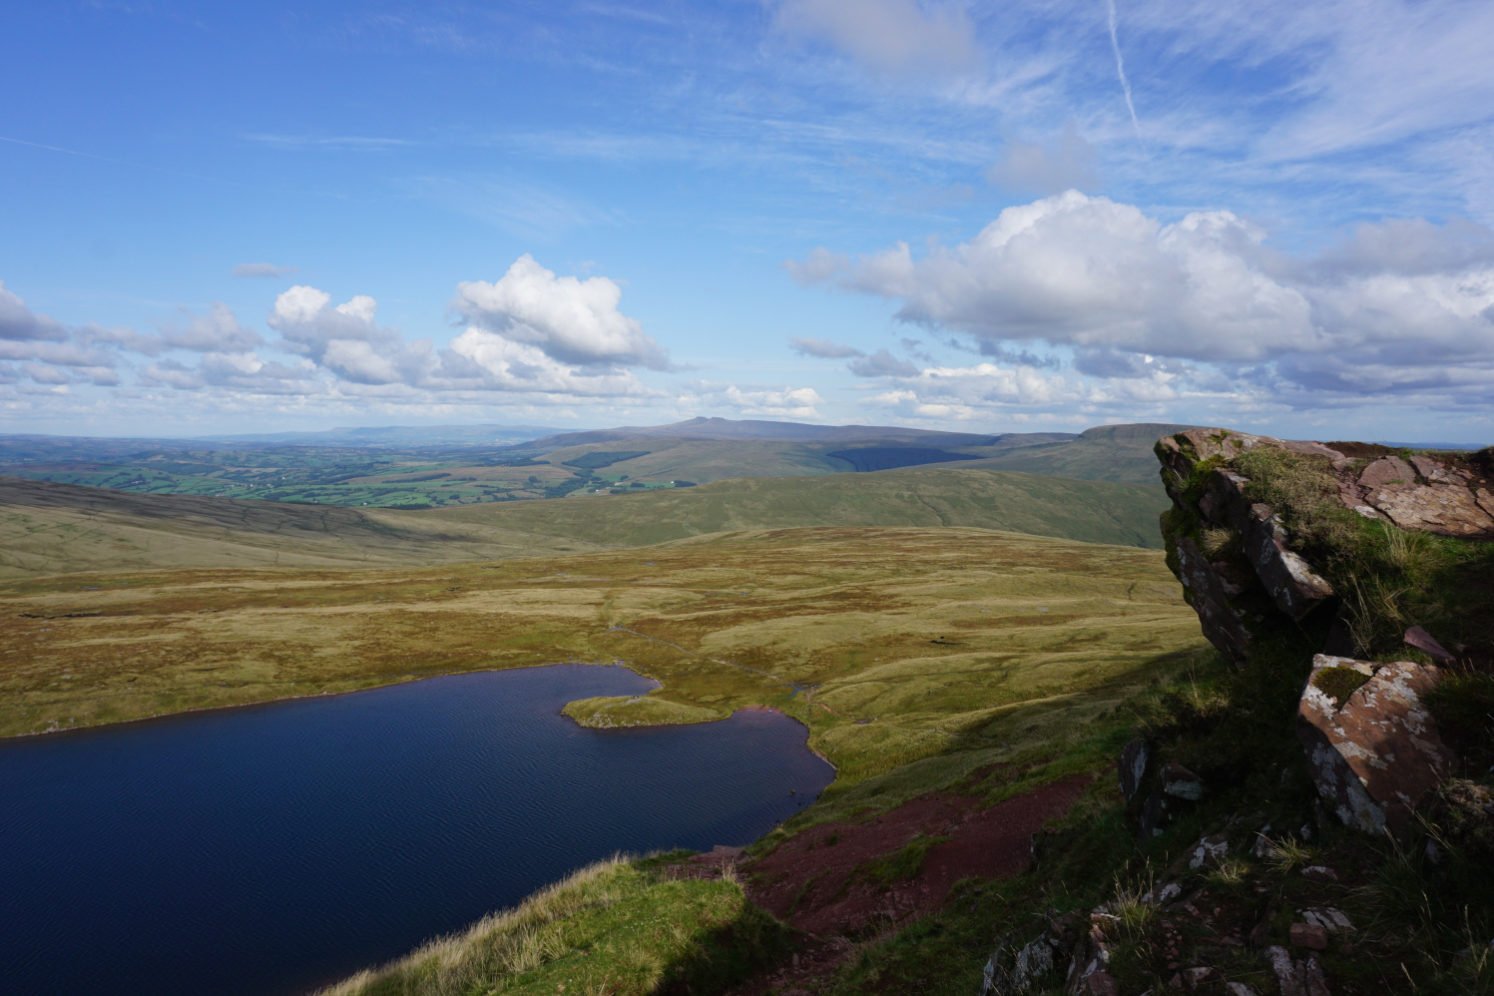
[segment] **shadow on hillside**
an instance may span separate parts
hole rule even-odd
[[[1192,668],[1226,667],[1211,650],[1189,650],[1153,656],[1070,697],[1016,704],[997,715],[968,724],[940,752],[849,787],[836,799],[838,811],[867,806],[859,816],[829,824],[817,821],[813,807],[793,817],[743,861],[742,880],[753,882],[749,895],[777,909],[767,894],[787,888],[794,893],[792,918],[796,923],[819,902],[844,903],[847,890],[866,886],[858,872],[820,896],[811,883],[826,876],[824,840],[840,850],[859,846],[853,829],[934,796],[960,796],[976,822],[986,813],[1007,814],[1064,783],[1073,786],[1062,806],[1064,814],[1088,777],[1093,779],[1091,793],[1120,795],[1114,776],[1114,757],[1142,720],[1139,698],[1176,682]],[[872,924],[850,925],[840,946],[784,926],[767,935],[757,919],[767,917],[757,905],[749,905],[735,922],[716,929],[665,971],[666,982],[654,991],[667,994],[716,992],[748,980],[750,991],[832,972],[846,942],[867,941]],[[938,832],[896,820],[897,834],[882,828],[883,848],[878,854],[860,855],[868,867],[895,864],[912,836]],[[908,880],[883,883],[889,906],[898,906],[898,891],[925,888],[925,868],[914,862]],[[929,912],[921,903],[903,902],[903,919],[883,921],[874,934],[904,927]],[[998,877],[1019,876],[1027,865],[1032,843],[1024,835],[1022,852]],[[798,850],[804,851],[788,862],[772,860],[786,846]],[[1044,833],[1040,819],[1031,841]],[[1007,746],[1017,747],[1010,758],[1002,755]],[[788,871],[767,869],[786,863]],[[910,776],[918,787],[907,789]],[[928,852],[939,856],[937,843]]]

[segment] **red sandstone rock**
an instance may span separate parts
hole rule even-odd
[[[1374,833],[1404,827],[1418,804],[1451,771],[1451,758],[1421,700],[1440,678],[1439,669],[1410,662],[1379,664],[1318,654],[1299,704],[1299,733],[1307,750],[1311,773],[1320,794],[1344,824]],[[1349,668],[1369,678],[1341,703],[1318,686],[1318,680],[1327,668]]]

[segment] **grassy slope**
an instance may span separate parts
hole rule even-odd
[[[740,478],[695,488],[639,494],[579,497],[557,502],[470,506],[427,513],[431,522],[460,523],[537,536],[558,536],[596,546],[638,546],[727,530],[813,526],[831,523],[846,526],[963,526],[1016,531],[1102,543],[1158,547],[1156,517],[1165,505],[1158,490],[1139,486],[962,469],[939,466],[861,474],[838,474],[807,479]]]
[[[992,470],[1012,471],[1089,480],[1101,480],[1145,485],[1161,493],[1152,447],[1158,438],[1188,428],[1180,425],[1143,423],[1091,428],[1072,440],[1011,450],[982,459],[976,466]]]
[[[842,524],[892,526],[973,526],[1120,544],[1155,545],[1156,496],[1144,488],[934,467],[809,479],[777,478],[740,479],[697,488],[531,502],[499,503],[428,512],[404,512],[128,493],[0,478],[0,578],[80,571],[137,570],[182,567],[337,567],[447,563],[643,545],[726,530]]]
[[[428,519],[413,514],[310,505],[136,494],[0,477],[0,578],[80,571],[111,571],[187,567],[344,567],[486,559],[578,548],[552,536],[516,536]]]
[[[749,903],[735,880],[672,878],[658,860],[629,863],[616,859],[587,867],[531,897],[514,909],[490,915],[464,932],[434,941],[394,964],[362,973],[324,992],[326,996],[489,993],[528,994],[580,993],[641,994],[668,991],[718,992],[781,947],[783,929]]]
[[[596,452],[647,451],[644,455],[610,464],[605,469],[605,475],[625,474],[644,480],[684,479],[699,483],[746,477],[785,477],[836,474],[851,470],[846,462],[828,454],[848,449],[882,446],[919,446],[965,454],[977,459],[996,458],[1022,448],[1061,449],[1068,442],[1055,434],[1017,434],[1001,437],[945,433],[889,432],[833,439],[754,439],[674,438],[643,433],[568,444],[540,452],[543,459],[557,465]],[[1151,462],[1150,449],[1129,447],[1109,452],[1112,473],[1105,473],[1103,452],[1086,450],[1082,463],[1092,472],[1073,476],[1131,481],[1139,479],[1127,462]],[[1062,473],[1052,469],[1058,466],[1051,457],[1033,462],[1040,473]]]
[[[838,779],[817,804],[761,844],[827,819],[865,819],[914,796],[949,788],[997,797],[1064,774],[1106,766],[1130,724],[1126,703],[1177,667],[1200,642],[1196,626],[1158,552],[971,529],[815,528],[716,535],[636,550],[396,571],[203,571],[48,578],[0,585],[10,636],[0,651],[0,733],[102,722],[191,708],[340,690],[452,671],[574,660],[621,660],[662,681],[663,712],[773,705],[809,724],[812,746],[838,766]],[[577,917],[494,940],[485,928],[371,981],[373,992],[533,991],[596,969],[616,992],[647,992],[664,971],[704,971],[694,954],[704,949],[728,955],[727,967],[750,961],[765,934],[733,883],[671,884],[634,865],[609,899]],[[964,990],[977,967],[974,957],[959,975]]]
[[[10,637],[0,649],[0,734],[137,718],[166,712],[357,688],[447,672],[573,660],[623,660],[663,682],[662,699],[719,711],[754,704],[776,706],[811,723],[812,743],[841,769],[840,787],[908,761],[933,755],[1025,700],[1065,698],[1143,669],[1151,659],[1197,642],[1196,624],[1156,552],[972,530],[820,529],[736,533],[634,551],[397,571],[194,571],[106,577],[84,575],[13,583],[0,587]]]

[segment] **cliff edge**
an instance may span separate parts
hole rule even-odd
[[[1290,441],[1220,429],[1194,429],[1160,438],[1155,449],[1172,506],[1161,518],[1168,563],[1221,660],[1139,710],[1139,735],[1122,749],[1116,766],[1132,850],[1114,866],[1104,902],[1076,910],[1048,909],[1036,934],[1005,934],[986,966],[986,994],[1180,992],[1314,996],[1331,993],[1494,992],[1494,448],[1472,453],[1416,452],[1363,443]],[[1095,846],[1098,831],[1074,830],[1073,846]]]

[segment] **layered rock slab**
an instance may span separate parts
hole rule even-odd
[[[1422,700],[1442,677],[1438,668],[1407,661],[1376,663],[1318,654],[1298,707],[1298,729],[1317,790],[1342,823],[1371,833],[1404,829],[1419,804],[1453,771],[1453,761]]]

